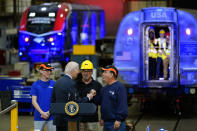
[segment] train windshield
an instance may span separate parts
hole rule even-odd
[[[56,12],[45,12],[39,13],[33,12],[29,12],[28,18],[27,21],[27,31],[33,33],[40,34],[52,31],[53,29],[56,18]]]

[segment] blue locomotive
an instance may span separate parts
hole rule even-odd
[[[73,51],[73,46],[78,44],[83,45],[90,45],[95,46],[97,40],[104,38],[105,34],[105,16],[104,11],[100,7],[76,4],[64,3],[46,3],[39,5],[33,5],[26,9],[22,16],[20,24],[19,33],[19,55],[21,61],[27,61],[32,63],[41,62],[55,62],[59,61],[62,62],[69,61],[70,56]]]

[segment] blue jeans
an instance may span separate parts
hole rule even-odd
[[[56,131],[56,127],[57,126],[53,125],[53,120],[48,120],[50,121],[45,120],[47,121],[34,121],[34,130],[37,131],[35,130],[43,131],[44,130],[44,126],[47,125],[48,131]]]
[[[159,78],[161,75],[160,68],[162,64],[163,61],[161,57],[158,57],[157,60],[157,67],[156,74]],[[162,70],[163,72],[163,69]]]
[[[121,122],[120,128],[116,130],[114,130],[114,122],[104,122],[104,124],[103,131],[126,131],[126,126],[125,122]]]

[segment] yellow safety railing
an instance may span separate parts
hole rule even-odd
[[[11,131],[18,131],[18,102],[16,101],[11,101],[16,104],[16,107],[11,110]]]
[[[12,100],[11,102],[11,106],[10,106],[2,111],[0,112],[0,116],[10,111],[11,109],[11,131],[18,131],[18,102],[16,100]]]

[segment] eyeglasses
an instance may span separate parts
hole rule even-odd
[[[88,69],[84,70],[80,70],[83,72],[92,72],[92,70],[91,69]]]
[[[48,71],[52,72],[52,70],[50,69],[41,69],[44,71]]]

